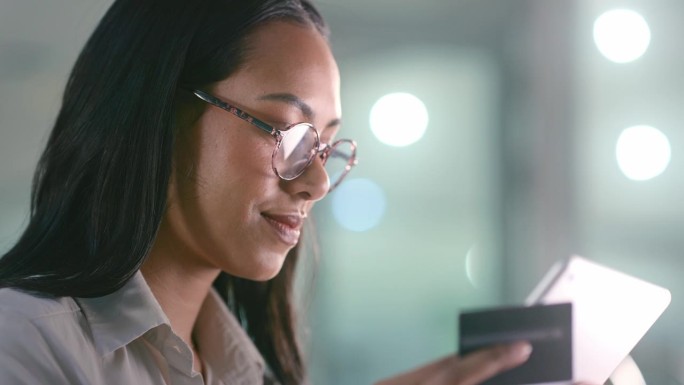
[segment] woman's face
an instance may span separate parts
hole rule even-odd
[[[188,133],[180,134],[176,157],[176,167],[169,190],[169,205],[158,236],[166,253],[171,253],[187,262],[221,270],[233,275],[255,280],[266,280],[276,275],[281,268],[287,253],[298,241],[303,221],[315,202],[325,196],[329,187],[328,178],[320,159],[316,158],[302,176],[290,181],[282,180],[274,174],[270,161],[276,140],[267,133],[221,109],[207,104],[205,111]],[[330,142],[337,132],[340,117],[339,72],[327,42],[315,29],[284,22],[273,22],[259,28],[250,37],[250,47],[246,61],[239,70],[207,91],[215,96],[280,129],[293,123],[308,122],[315,126],[323,142]]]

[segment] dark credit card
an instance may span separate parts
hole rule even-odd
[[[559,304],[501,308],[464,312],[459,315],[459,354],[464,355],[487,346],[524,340],[531,343],[533,350],[527,362],[520,366],[504,372],[483,383],[483,385],[513,385],[547,383],[572,380],[572,307],[570,303]]]

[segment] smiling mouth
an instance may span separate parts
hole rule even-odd
[[[263,217],[270,226],[281,241],[289,246],[295,246],[298,242],[300,237],[302,224],[303,224],[303,218],[298,215],[279,215],[262,213]]]

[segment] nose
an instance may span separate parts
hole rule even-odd
[[[329,177],[325,169],[323,161],[320,156],[315,156],[311,163],[300,176],[292,180],[280,180],[284,185],[284,189],[291,194],[299,196],[306,200],[317,201],[326,196],[330,188],[330,182]]]

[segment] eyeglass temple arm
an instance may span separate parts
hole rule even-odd
[[[276,137],[278,130],[270,125],[254,117],[240,109],[225,102],[205,92],[198,90],[191,91],[199,98],[206,102],[222,109],[252,124],[266,132]]]

